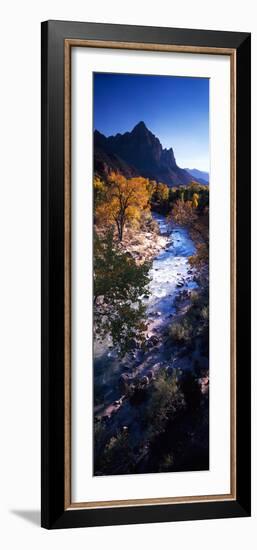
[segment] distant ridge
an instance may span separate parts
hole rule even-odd
[[[167,184],[169,187],[189,184],[192,180],[199,181],[186,170],[179,167],[176,162],[173,150],[172,148],[168,149],[163,148],[159,140],[147,127],[142,120],[131,131],[123,134],[118,133],[114,136],[106,137],[96,129],[94,133],[94,169],[95,173],[102,177],[106,177],[110,172],[114,171],[122,174],[127,177],[140,176],[146,177]]]
[[[209,184],[209,173],[207,172],[196,169],[195,168],[193,169],[186,168],[185,170],[194,178],[195,178],[201,183],[206,184],[204,185]]]

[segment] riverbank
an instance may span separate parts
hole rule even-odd
[[[138,264],[142,264],[145,262],[150,262],[163,250],[169,245],[170,241],[169,236],[159,234],[158,230],[136,230],[129,228],[124,231],[123,241],[119,244],[119,248],[132,256]]]

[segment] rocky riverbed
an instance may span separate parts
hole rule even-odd
[[[136,232],[130,229],[126,229],[124,232],[124,237],[122,243],[119,244],[120,249],[130,254],[135,260],[139,265],[145,262],[150,262],[155,259],[158,255],[170,245],[170,238],[167,232],[164,234],[159,233],[156,231],[140,231]]]
[[[122,359],[119,358],[109,339],[103,343],[95,342],[94,349],[94,375],[95,417],[99,419],[112,419],[113,429],[133,422],[133,414],[127,400],[128,394],[135,389],[143,388],[152,382],[160,368],[174,368],[174,359],[170,355],[165,345],[165,331],[168,325],[180,315],[181,308],[186,306],[191,293],[197,286],[194,270],[190,266],[188,258],[194,254],[195,250],[194,244],[185,228],[177,227],[171,227],[163,216],[155,215],[155,220],[159,227],[159,234],[149,232],[133,237],[126,234],[122,246],[139,262],[153,260],[150,272],[149,296],[145,299],[148,325],[147,329],[145,350],[136,350]],[[185,361],[177,361],[176,367],[185,367]]]

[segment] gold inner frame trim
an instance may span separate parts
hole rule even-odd
[[[106,508],[187,503],[222,501],[236,500],[236,355],[236,49],[211,47],[202,47],[126,42],[74,39],[64,39],[64,153],[65,157],[64,192],[64,313],[64,376],[65,380],[64,397],[65,416],[64,427],[65,434],[64,443],[64,510],[81,509]],[[230,57],[230,195],[231,199],[230,210],[230,221],[231,229],[230,233],[231,253],[230,261],[231,273],[231,329],[230,336],[231,350],[230,375],[230,493],[226,494],[136,499],[99,501],[72,503],[71,475],[72,471],[71,458],[71,388],[72,384],[71,369],[71,229],[71,80],[71,47],[82,47],[120,49],[200,54],[226,55]]]

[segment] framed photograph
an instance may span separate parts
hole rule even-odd
[[[42,527],[58,528],[250,516],[250,33],[145,27],[57,21],[42,22]]]

